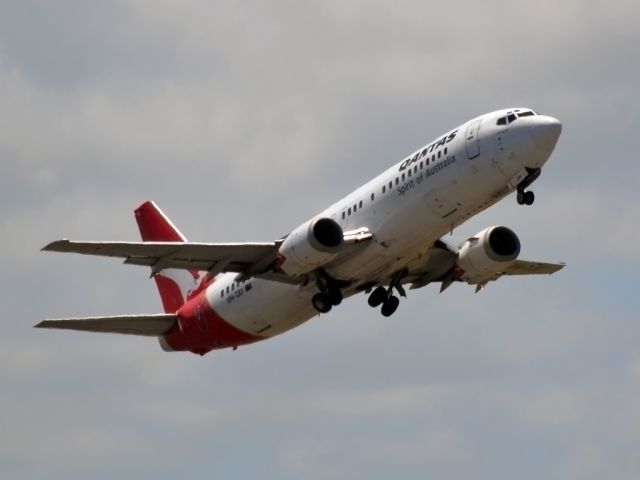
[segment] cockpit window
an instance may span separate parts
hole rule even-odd
[[[533,116],[537,115],[537,113],[531,110],[525,110],[515,109],[517,110],[507,112],[507,115],[498,119],[496,123],[498,125],[503,125],[510,124],[518,118],[524,117]]]

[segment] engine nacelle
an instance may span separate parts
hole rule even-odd
[[[307,273],[327,263],[339,253],[344,246],[343,229],[333,219],[320,217],[307,222],[298,227],[286,237],[278,252],[278,264],[283,271],[290,275],[299,275]]]
[[[516,260],[520,252],[520,241],[513,231],[503,226],[494,226],[485,229],[463,243],[458,254],[457,266],[459,278],[471,284],[479,283],[502,271]]]

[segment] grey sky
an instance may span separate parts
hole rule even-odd
[[[4,320],[0,346],[0,477],[13,479],[202,478],[411,478],[635,479],[640,468],[640,334],[636,272],[640,256],[636,243],[640,214],[636,197],[640,84],[638,7],[637,1],[465,2],[445,7],[435,3],[333,0],[328,2],[84,1],[6,1],[0,2],[0,221]],[[215,352],[204,357],[163,353],[152,339],[35,331],[30,326],[47,316],[158,312],[161,306],[147,271],[108,260],[38,253],[52,239],[138,239],[132,209],[148,198],[155,199],[190,239],[204,241],[270,240],[282,234],[451,127],[486,111],[523,104],[559,118],[565,126],[558,147],[535,187],[536,205],[524,209],[509,198],[453,233],[460,238],[493,224],[507,224],[521,236],[523,257],[566,261],[569,267],[553,277],[499,281],[477,296],[470,287],[454,286],[441,296],[433,286],[412,292],[391,320],[369,309],[363,295],[283,336],[233,352]]]

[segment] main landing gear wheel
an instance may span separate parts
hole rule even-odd
[[[327,313],[331,310],[332,306],[332,302],[331,298],[328,294],[322,293],[317,293],[312,298],[312,303],[315,309],[320,313]]]
[[[531,191],[526,191],[518,190],[517,195],[517,203],[521,205],[531,205],[534,203],[535,197],[534,193]]]
[[[330,301],[331,305],[335,306],[340,305],[343,299],[342,291],[338,288],[329,288],[326,295],[327,295]]]
[[[397,309],[399,305],[399,298],[395,296],[391,295],[390,297],[386,299],[382,305],[381,312],[383,316],[388,317],[392,315]]]
[[[383,303],[387,299],[388,295],[387,290],[383,287],[377,287],[369,296],[368,300],[368,304],[373,308],[377,307]]]

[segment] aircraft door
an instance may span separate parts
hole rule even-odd
[[[468,159],[473,159],[479,156],[480,153],[479,148],[479,140],[478,133],[481,120],[476,121],[471,123],[467,128],[465,137],[467,156],[468,154]]]

